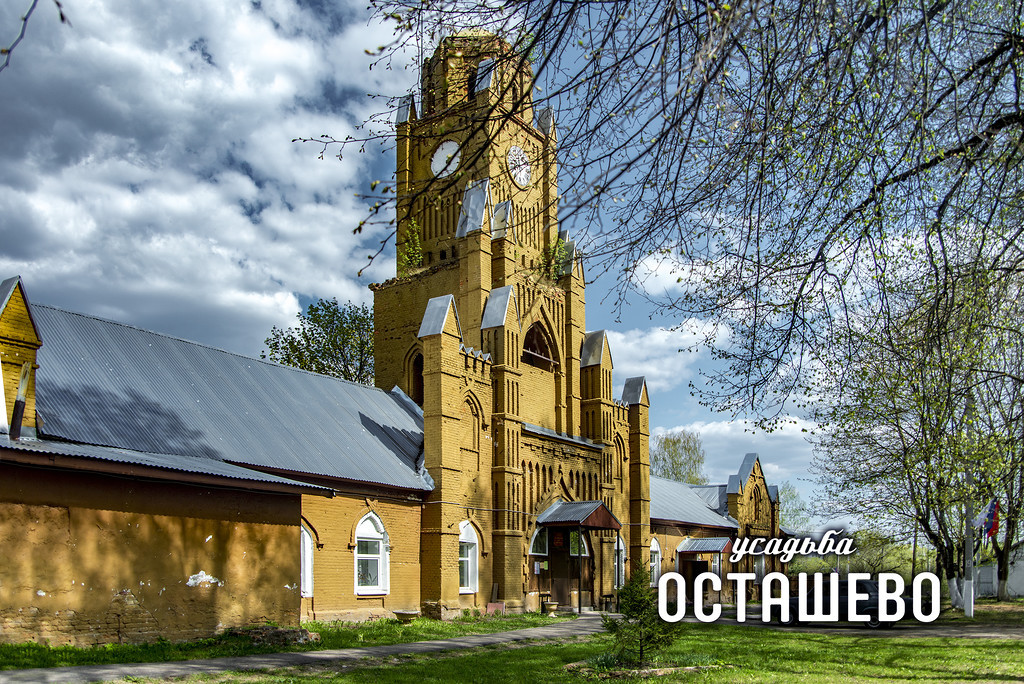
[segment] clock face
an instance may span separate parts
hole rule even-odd
[[[460,161],[461,153],[459,143],[453,140],[445,140],[438,145],[431,158],[431,171],[435,177],[442,178],[451,175],[458,167]]]
[[[519,146],[512,146],[509,150],[507,156],[507,165],[509,173],[515,183],[521,188],[525,188],[530,185],[531,177],[531,167],[526,153]]]

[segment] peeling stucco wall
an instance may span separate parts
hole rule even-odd
[[[178,640],[209,636],[229,627],[269,621],[297,627],[299,607],[299,533],[300,505],[298,495],[274,495],[25,467],[0,461],[0,625],[0,643],[32,641],[74,645],[152,641],[159,637]]]

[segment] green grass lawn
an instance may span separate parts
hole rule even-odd
[[[655,678],[627,678],[615,681],[788,682],[907,682],[1024,681],[1024,645],[1020,641],[944,638],[881,638],[852,630],[850,635],[778,631],[740,626],[687,624],[678,642],[665,654],[664,660],[685,664],[702,664],[716,660],[736,667],[692,673],[681,673]],[[264,673],[231,673],[190,677],[186,682],[287,682],[309,684],[324,682],[412,682],[568,682],[593,681],[593,676],[564,670],[564,664],[595,657],[608,649],[607,636],[588,640],[546,645],[484,648],[467,653],[392,658],[374,666],[294,668]]]
[[[564,617],[551,618],[535,612],[504,616],[466,617],[447,622],[419,617],[409,625],[403,625],[397,620],[381,620],[359,623],[304,623],[304,627],[321,635],[321,643],[282,648],[278,646],[254,646],[247,637],[230,635],[182,643],[161,642],[135,645],[110,645],[87,648],[65,646],[53,647],[36,644],[0,645],[0,670],[116,663],[153,662],[234,656],[274,652],[320,650],[393,644],[514,630],[551,624],[574,618]]]

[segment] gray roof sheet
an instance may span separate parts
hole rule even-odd
[[[652,519],[665,520],[698,525],[722,527],[734,529],[738,527],[736,522],[712,510],[705,501],[690,485],[653,476],[649,479],[651,483],[651,495],[650,514]]]
[[[12,441],[5,435],[0,435],[0,448],[43,454],[49,454],[79,457],[157,468],[167,470],[228,478],[255,484],[257,489],[259,483],[280,484],[309,489],[311,493],[331,491],[328,489],[212,459],[168,454],[147,453],[110,447],[45,440],[25,440]]]
[[[496,288],[491,291],[482,316],[481,330],[504,326],[510,306],[514,309],[516,322],[520,322],[514,294],[514,287],[509,285]]]
[[[639,376],[626,379],[624,384],[622,398],[623,402],[626,406],[640,404],[642,400],[643,392],[645,385],[645,376]]]
[[[556,501],[538,516],[536,521],[538,525],[545,525],[571,523],[582,524],[593,514],[603,508],[602,517],[609,517],[621,526],[618,520],[604,504],[602,500],[593,501],[578,501],[574,502]],[[613,527],[608,529],[618,529]]]
[[[514,224],[514,217],[513,206],[511,200],[506,200],[495,205],[491,218],[491,235],[492,239],[509,238],[515,243]]]
[[[456,237],[464,237],[474,232],[485,228],[484,221],[485,212],[489,199],[489,179],[482,179],[468,183],[465,190],[461,210],[456,229]]]
[[[37,407],[43,421],[41,436],[143,452],[230,462],[416,490],[431,490],[420,460],[423,429],[422,416],[408,409],[402,399],[375,388],[254,359],[118,323],[38,305],[34,310],[43,343],[38,356]]]
[[[719,552],[724,552],[732,539],[729,537],[719,537],[697,538],[691,537],[683,540],[677,547],[676,553],[696,553]]]
[[[594,365],[600,365],[602,362],[606,332],[602,330],[590,332],[585,334],[581,350],[581,367],[586,367]],[[610,352],[609,352],[609,360],[611,363]]]
[[[728,485],[722,484],[713,484],[709,485],[691,485],[691,489],[699,496],[700,496],[711,509],[722,515],[726,515],[728,506],[726,489]]]
[[[453,311],[456,318],[456,323],[459,329],[459,335],[461,340],[461,327],[459,323],[453,295],[449,294],[433,298],[428,301],[417,336],[421,338],[442,333],[448,317],[449,308]]]
[[[739,493],[739,488],[746,485],[753,470],[754,465],[758,460],[758,453],[749,453],[745,455],[738,472],[735,481],[731,475],[729,479],[729,493]]]
[[[577,436],[573,436],[565,433],[561,433],[551,429],[527,423],[522,423],[522,429],[527,432],[537,435],[551,438],[567,442],[590,449],[601,450],[602,447],[585,438]]]

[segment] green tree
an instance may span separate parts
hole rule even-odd
[[[329,300],[320,299],[297,314],[298,326],[283,329],[274,326],[269,337],[265,339],[266,350],[260,357],[279,363],[364,384],[373,384],[374,339],[373,312],[367,305],[356,305],[350,302],[342,306],[333,298]]]
[[[802,499],[796,486],[789,481],[783,481],[778,487],[780,510],[780,524],[800,534],[810,532],[812,525],[811,516],[806,504]]]
[[[632,665],[650,663],[658,652],[670,645],[677,639],[679,623],[669,623],[660,619],[657,606],[657,595],[654,588],[650,586],[650,573],[645,563],[636,563],[629,578],[619,591],[618,596],[621,618],[611,618],[606,615],[601,616],[604,626],[614,637],[614,652],[619,662]]]
[[[520,100],[467,117],[448,133],[481,142],[505,129],[503,122],[552,108],[559,140],[559,225],[584,224],[587,243],[577,245],[590,258],[618,262],[601,267],[617,274],[623,291],[635,288],[680,321],[697,315],[716,324],[706,342],[723,362],[715,366],[703,398],[724,409],[757,413],[766,421],[788,408],[787,400],[812,395],[817,364],[851,357],[860,321],[870,317],[892,292],[892,260],[906,253],[939,271],[969,239],[983,247],[994,273],[1010,274],[1020,269],[1024,255],[1017,247],[1024,213],[1024,107],[1019,96],[1024,63],[1023,0],[994,3],[887,0],[793,0],[677,3],[673,0],[524,1],[513,3],[472,3],[461,0],[372,0],[371,5],[397,29],[392,43],[381,47],[382,65],[405,51],[425,57],[441,37],[468,27],[484,28],[508,40],[510,50],[496,54],[495,74],[506,74],[532,63],[536,87],[513,90],[506,79],[494,85]],[[397,202],[393,186],[383,182],[373,193],[373,218],[392,221],[386,208]],[[678,288],[646,290],[643,275],[654,270],[679,274]],[[367,141],[313,137],[316,145],[363,145]],[[417,188],[428,198],[446,181],[441,180]]]
[[[657,436],[650,450],[650,471],[652,475],[690,484],[703,485],[709,482],[703,471],[706,456],[699,433],[683,429]]]

